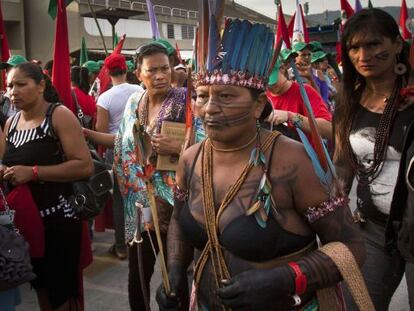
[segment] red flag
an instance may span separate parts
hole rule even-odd
[[[340,39],[340,35],[343,29],[343,27],[349,17],[350,18],[354,13],[354,11],[350,4],[349,4],[347,0],[341,0],[340,5],[341,3],[341,18],[340,33],[338,36],[338,40],[336,44],[336,60],[338,64],[341,63],[342,56],[342,52]]]
[[[56,89],[63,104],[75,113],[75,107],[72,100],[71,92],[70,69],[70,62],[69,49],[67,20],[65,0],[58,0],[57,16],[56,21],[53,62],[52,77],[52,82]]]
[[[95,83],[98,83],[98,88],[96,96],[97,97],[104,92],[109,89],[109,87],[111,80],[107,69],[106,66],[103,66],[98,75],[96,79]],[[124,34],[121,38],[111,55],[114,54],[120,54],[125,40],[126,35]]]
[[[354,11],[353,9],[347,0],[341,0],[340,5],[341,3],[341,12],[342,16],[341,17],[343,24],[345,23],[347,19],[351,17],[354,13]],[[345,16],[342,14],[345,13]]]
[[[293,34],[294,23],[296,15],[296,11],[292,16],[289,22],[288,26],[288,30],[289,38],[292,38]]]
[[[8,44],[7,35],[5,29],[2,12],[1,5],[1,0],[0,2],[0,43],[1,51],[0,49],[1,56],[0,60],[2,61],[0,62],[5,62],[9,59],[10,55],[9,45]],[[4,90],[6,87],[6,81],[5,70],[2,70],[2,82],[1,88]]]
[[[399,23],[400,29],[401,34],[404,40],[410,40],[411,38],[411,34],[409,30],[408,31],[407,22],[409,17],[408,16],[408,11],[407,7],[406,0],[402,0]]]
[[[180,64],[184,64],[183,60],[181,56],[180,50],[178,46],[178,44],[176,41],[176,53]]]
[[[305,19],[303,11],[302,5],[300,5],[300,9],[302,20],[303,29],[304,33],[304,38],[306,43],[309,43],[310,42],[310,38],[309,33],[307,28]]]
[[[278,17],[277,32],[276,36],[275,45],[276,47],[280,40],[283,40],[286,46],[286,48],[290,49],[291,47],[289,38],[289,34],[288,30],[284,16],[282,8],[282,4],[278,5]]]

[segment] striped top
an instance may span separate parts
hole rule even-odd
[[[12,122],[8,131],[8,135],[7,136],[6,141],[12,143],[15,148],[17,148],[28,142],[33,141],[44,138],[48,133],[49,125],[46,118],[43,121],[40,126],[35,128],[19,130],[16,129],[20,116],[20,112],[13,116]]]

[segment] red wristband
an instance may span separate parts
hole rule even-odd
[[[287,263],[293,270],[295,274],[295,293],[298,295],[300,295],[306,292],[307,284],[307,280],[306,276],[302,271],[298,264],[294,262]]]
[[[38,166],[36,165],[35,164],[32,168],[33,175],[33,179],[31,180],[35,181],[38,181],[39,177],[38,176]]]

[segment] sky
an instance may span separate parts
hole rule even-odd
[[[276,14],[276,7],[273,0],[235,0],[235,2],[253,9],[261,13],[270,17],[274,18]],[[340,0],[301,0],[301,3],[308,2],[309,4],[309,14],[321,13],[327,10],[338,10],[340,7]],[[371,0],[374,7],[391,6],[400,6],[403,0]],[[294,13],[296,5],[296,0],[281,0],[284,14],[292,15]],[[407,5],[409,8],[414,7],[414,0],[406,0]],[[363,7],[367,6],[369,0],[360,0]],[[355,0],[348,0],[353,8],[355,4]]]

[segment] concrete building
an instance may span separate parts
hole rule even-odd
[[[6,28],[12,52],[25,55],[29,59],[38,59],[45,62],[52,59],[55,27],[55,23],[47,13],[49,0],[2,0],[2,5]],[[113,43],[112,35],[116,32],[119,36],[126,34],[123,53],[133,54],[137,46],[149,41],[152,35],[145,0],[134,1],[124,0],[90,0],[93,10],[96,14],[105,40],[106,47],[111,51]],[[154,9],[157,16],[161,37],[168,39],[173,45],[177,43],[184,57],[190,57],[198,18],[197,1],[193,0],[153,0]],[[88,0],[77,0],[71,2],[67,8],[69,35],[69,44],[71,55],[76,57],[79,52],[82,37],[85,37],[88,49],[91,53],[91,58],[103,57],[102,52],[104,47],[96,24],[88,4]],[[238,4],[231,0],[226,0],[224,16],[248,19],[254,22],[268,23],[272,28],[276,24],[274,20]],[[276,7],[272,5],[272,9],[276,10]]]

